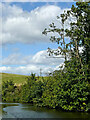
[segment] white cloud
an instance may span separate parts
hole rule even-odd
[[[2,65],[4,66],[0,67],[0,68],[2,71],[3,72],[17,73],[22,74],[30,74],[28,73],[33,72],[39,74],[40,70],[41,69],[42,69],[42,73],[46,73],[51,72],[56,69],[58,69],[58,68],[61,63],[62,65],[64,61],[63,57],[62,59],[60,58],[51,58],[47,57],[48,55],[46,50],[42,50],[44,51],[41,51],[37,53],[33,56],[32,57],[30,56],[21,57],[21,55],[19,54],[12,54],[6,58],[5,57],[2,61]],[[17,67],[7,67],[10,65],[20,65]],[[5,66],[6,65],[8,66]]]
[[[17,74],[21,74],[28,75],[33,72],[33,73],[37,73],[35,74],[40,75],[40,69],[43,71],[41,71],[44,76],[45,73],[49,73],[53,71],[53,68],[49,66],[45,66],[31,65],[27,65],[29,66],[25,66],[13,67],[8,67],[4,66],[0,67],[0,72],[4,72]]]
[[[2,4],[2,21],[3,19],[2,26],[2,44],[8,44],[6,43],[10,44],[18,42],[27,43],[27,44],[30,43],[28,44],[34,43],[38,41],[39,42],[45,42],[49,41],[49,38],[46,36],[42,35],[42,30],[43,32],[44,28],[48,28],[49,24],[53,22],[55,23],[56,21],[56,16],[61,14],[66,9],[61,9],[60,7],[53,5],[48,5],[41,7],[39,7],[35,9],[30,12],[26,11],[23,11],[23,9],[16,6],[15,5],[11,6],[7,4]]]
[[[27,56],[23,58],[23,56],[18,53],[15,53],[10,55],[7,57],[2,59],[2,65],[24,65],[29,63],[31,56],[28,56],[27,58]]]
[[[44,28],[48,28],[49,24],[53,22],[57,24],[56,21],[56,16],[61,14],[64,10],[68,10],[66,9],[61,9],[60,7],[53,5],[48,5],[41,7],[39,7],[31,11],[32,12],[23,11],[23,9],[16,6],[11,6],[8,4],[2,4],[3,15],[2,18],[3,19],[2,26],[2,43],[5,44],[11,44],[19,42],[29,44],[37,42],[48,42],[49,40],[50,39],[46,36],[42,35],[42,30],[43,32]],[[48,59],[46,50],[45,50],[38,52],[38,53],[31,57],[32,56],[22,56],[21,54],[17,53],[9,55],[7,58],[3,58],[2,63],[2,65],[4,66],[0,67],[0,69],[2,72],[6,72],[22,74],[28,74],[31,72],[33,72],[39,74],[41,68],[43,73],[51,72],[59,67],[60,64],[63,64],[64,60],[65,59],[57,58],[49,58]],[[13,67],[12,65],[17,65],[17,67]],[[0,40],[1,42],[1,38]],[[59,57],[61,57],[60,55]]]
[[[37,53],[37,54],[33,56],[32,60],[35,64],[39,64],[50,65],[56,65],[54,66],[61,64],[63,61],[64,63],[64,58],[59,58],[61,56],[60,54],[58,58],[56,57],[57,58],[50,57],[48,56],[47,51],[44,50]]]
[[[62,63],[63,61],[64,63],[64,59],[62,55],[58,55],[55,59],[55,57],[49,57],[47,51],[45,50],[41,51],[40,51],[35,54],[36,55],[30,56],[32,55],[28,56],[24,56],[18,53],[16,53],[12,54],[7,57],[2,59],[2,65],[26,65],[30,64],[43,65],[47,65],[51,66],[49,65],[54,66],[55,64],[55,66]]]
[[[30,56],[22,56],[21,54],[17,53],[12,54],[8,56],[9,57],[3,59],[2,62],[3,64],[2,65],[4,66],[0,67],[0,73],[1,71],[4,72],[16,73],[21,74],[27,74],[32,73],[30,72],[37,73],[39,76],[40,72],[40,68],[41,69],[43,74],[48,73],[49,73],[55,70],[59,70],[59,68],[62,64],[64,68],[64,59],[62,55],[60,55],[55,58],[51,57],[53,56],[49,57],[47,51],[45,50],[42,51],[40,51],[35,54],[36,55]],[[80,52],[81,54],[83,49],[83,48],[79,48]],[[18,65],[18,67],[12,67],[12,65]]]

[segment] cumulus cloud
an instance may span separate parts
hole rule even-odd
[[[31,73],[37,73],[35,74],[40,75],[40,71],[44,76],[46,73],[49,73],[53,71],[55,69],[49,66],[45,66],[41,65],[43,66],[37,65],[27,65],[25,66],[14,67],[6,66],[8,67],[4,66],[0,67],[0,72],[12,73],[16,74],[20,74],[29,75]]]
[[[12,54],[6,58],[5,57],[2,61],[2,65],[4,65],[0,68],[2,71],[3,72],[7,72],[23,74],[27,74],[31,72],[33,72],[39,74],[40,69],[42,69],[42,73],[46,73],[51,72],[54,70],[59,68],[59,65],[63,64],[64,60],[64,58],[60,59],[62,58],[52,58],[48,57],[47,51],[45,50],[41,51],[40,51],[33,56],[31,57],[32,56],[21,57],[21,55],[19,54]],[[9,66],[10,65],[19,65],[18,67],[14,67],[14,68]],[[5,66],[6,64],[7,66]]]
[[[37,52],[35,55],[31,56],[31,55],[28,56],[24,56],[18,53],[10,54],[8,57],[4,58],[3,57],[2,64],[3,65],[26,65],[30,64],[43,65],[54,65],[52,66],[56,65],[55,66],[65,61],[64,60],[64,59],[62,55],[58,55],[58,57],[54,58],[56,57],[49,57],[47,51],[45,50]]]
[[[17,42],[28,43],[26,44],[30,43],[28,44],[34,43],[38,41],[39,42],[48,42],[49,40],[50,39],[46,36],[42,35],[42,31],[47,27],[48,29],[49,24],[53,22],[55,23],[57,21],[56,16],[62,14],[64,10],[68,10],[66,9],[62,9],[59,7],[55,5],[46,5],[42,7],[38,7],[35,9],[29,12],[27,11],[23,11],[23,9],[16,6],[15,5],[11,6],[7,4],[2,4],[2,44],[12,44]]]
[[[44,51],[40,51],[35,54],[36,55],[30,56],[25,56],[25,57],[20,55],[18,52],[18,54],[14,53],[16,54],[12,54],[6,58],[5,57],[2,61],[2,65],[4,66],[0,67],[0,72],[7,72],[11,73],[24,74],[30,74],[32,72],[38,74],[36,75],[40,75],[40,69],[43,75],[45,75],[47,73],[54,72],[52,71],[59,70],[61,65],[62,67],[63,65],[62,69],[63,69],[65,64],[64,63],[64,59],[62,55],[58,55],[56,58],[50,57],[48,55],[46,50],[42,50]],[[80,53],[82,53],[84,49],[83,47],[80,47],[79,50]],[[17,67],[11,67],[8,65],[20,65]],[[8,66],[5,66],[6,65]]]
[[[31,65],[27,65],[29,66],[25,66],[13,67],[8,67],[4,66],[0,67],[0,72],[4,72],[13,73],[20,74],[29,75],[31,73],[36,73],[38,76],[40,74],[40,70],[43,70],[41,71],[44,76],[46,74],[44,73],[49,73],[53,71],[52,67],[48,66],[45,67],[45,66]]]
[[[29,56],[23,57],[21,54],[17,53],[13,53],[15,54],[11,54],[7,57],[2,59],[2,65],[25,65],[30,63],[30,60],[31,56]]]
[[[0,2],[0,8],[2,5],[2,14],[3,12],[2,19],[2,44],[4,45],[18,43],[23,43],[28,44],[42,42],[49,42],[49,38],[46,36],[42,35],[42,30],[43,32],[44,28],[48,28],[49,24],[53,22],[57,24],[57,25],[61,26],[59,22],[56,23],[57,19],[56,20],[56,16],[61,14],[65,10],[69,10],[67,9],[62,9],[59,7],[55,5],[46,5],[41,7],[37,7],[37,8],[31,11],[24,11],[23,9],[16,6],[15,5],[11,6],[9,4],[3,3],[1,4]],[[64,60],[63,58],[49,58],[46,50],[44,50],[36,53],[35,55],[31,56],[24,56],[18,53],[16,54],[17,53],[12,54],[5,58],[3,58],[2,63],[2,65],[4,66],[0,67],[0,72],[6,72],[22,74],[28,74],[31,72],[33,72],[39,74],[41,68],[43,74],[50,72],[51,72],[54,70],[59,69],[59,65],[63,64]],[[13,67],[13,65],[17,65],[17,67]],[[1,20],[1,15],[0,18]],[[58,56],[61,57],[63,56]],[[1,37],[1,34],[0,36]],[[0,40],[1,42],[1,39]]]
[[[37,53],[37,54],[32,57],[32,61],[37,64],[51,65],[55,65],[55,66],[60,64],[65,61],[64,60],[64,59],[62,55],[59,55],[59,56],[55,58],[51,57],[49,57],[46,50],[44,50]],[[63,58],[58,58],[61,57]]]

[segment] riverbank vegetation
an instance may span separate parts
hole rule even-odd
[[[42,77],[40,81],[39,77],[35,77],[35,74],[31,74],[31,76],[30,77],[26,77],[27,81],[23,85],[19,86],[17,86],[11,81],[7,81],[3,82],[2,89],[2,100],[8,102],[17,102],[28,103],[32,103],[38,106],[52,108],[59,108],[68,111],[86,111],[86,113],[89,109],[90,93],[90,83],[89,79],[90,63],[90,37],[89,32],[90,22],[90,18],[89,14],[90,12],[90,8],[89,3],[81,2],[77,2],[75,8],[74,4],[71,9],[65,12],[56,18],[61,21],[62,27],[61,29],[57,28],[54,23],[50,24],[49,28],[44,30],[43,34],[47,35],[50,32],[56,33],[60,36],[58,38],[54,36],[51,36],[50,41],[55,42],[60,45],[59,46],[57,50],[53,50],[49,48],[48,49],[49,55],[63,55],[65,59],[64,66],[61,66],[60,70],[52,72],[50,76],[46,77]],[[68,24],[70,24],[70,28],[69,29],[65,28],[65,23],[68,19],[69,17],[70,19],[74,18],[75,19]],[[70,40],[67,43],[66,39],[68,36]],[[82,52],[79,51],[80,48],[82,48]]]

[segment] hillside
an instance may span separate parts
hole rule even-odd
[[[25,75],[12,74],[8,73],[0,73],[0,79],[1,77],[0,81],[3,80],[1,81],[13,80],[13,81],[16,85],[23,84],[26,82],[26,77],[29,77]]]
[[[19,85],[23,84],[27,81],[27,77],[30,77],[26,75],[23,75],[14,74],[6,73],[0,73],[0,83],[2,83],[4,81],[13,80],[14,83],[19,86]],[[43,81],[41,76],[40,78],[39,76],[39,79],[37,80]],[[44,78],[45,78],[45,77],[44,76]]]

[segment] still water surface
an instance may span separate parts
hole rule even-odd
[[[5,118],[90,118],[90,114],[88,113],[71,112],[64,112],[60,110],[51,109],[38,107],[34,106],[30,104],[26,104],[14,103],[2,103],[2,117]]]

